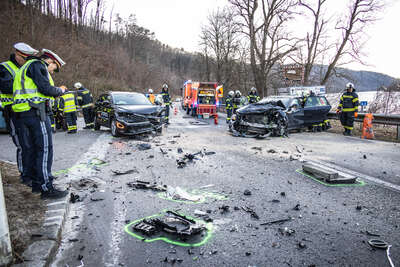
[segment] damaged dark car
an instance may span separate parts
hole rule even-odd
[[[124,135],[131,136],[140,134],[156,132],[161,133],[164,120],[165,108],[152,104],[142,93],[126,92],[110,92],[100,96],[95,105],[95,130],[99,130],[101,126],[111,128],[111,132],[113,136],[117,136]]]
[[[230,126],[232,132],[245,136],[286,136],[289,131],[296,130],[300,131],[306,128],[313,131],[323,131],[329,129],[330,125],[327,116],[331,108],[329,103],[325,96],[316,95],[312,95],[307,97],[287,96],[278,96],[265,98],[257,103],[248,105],[238,110],[235,117]]]

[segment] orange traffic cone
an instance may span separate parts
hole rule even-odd
[[[372,121],[374,118],[372,114],[371,113],[367,113],[369,114],[366,114],[363,123],[362,135],[361,138],[364,139],[375,139],[374,134],[372,126]]]
[[[214,117],[214,124],[216,124],[217,126],[218,122],[218,114],[215,114]]]
[[[177,115],[178,111],[177,107],[175,105],[174,111],[174,115]]]

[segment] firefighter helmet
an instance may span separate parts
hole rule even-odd
[[[231,90],[231,91],[228,92],[228,95],[232,97],[234,96],[235,92]]]
[[[149,89],[148,91],[151,95],[153,93],[153,89]]]
[[[235,94],[238,95],[242,96],[241,95],[241,92],[238,90],[236,90]]]
[[[168,86],[165,82],[162,87],[164,89],[168,89]]]
[[[251,92],[256,93],[257,91],[258,90],[254,87],[252,87],[250,91]]]
[[[82,86],[83,85],[79,82],[76,82],[74,85],[74,86],[76,89],[80,89]]]
[[[354,87],[353,83],[347,83],[346,85],[346,89],[350,89],[350,88],[354,89]]]

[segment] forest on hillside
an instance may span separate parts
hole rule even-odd
[[[369,73],[363,75],[341,68],[348,63],[354,61],[362,61],[362,43],[365,29],[378,19],[378,15],[384,6],[382,1],[374,0],[351,0],[343,9],[343,13],[338,15],[336,25],[326,16],[327,0],[228,0],[225,8],[213,10],[204,22],[199,38],[199,52],[189,52],[162,44],[151,30],[140,26],[133,14],[126,18],[113,11],[113,0],[2,0],[0,4],[0,30],[4,36],[0,45],[0,56],[5,60],[12,51],[12,45],[16,42],[25,42],[37,49],[46,48],[57,52],[67,63],[60,72],[55,75],[56,84],[71,87],[77,80],[97,95],[107,90],[130,90],[144,92],[151,87],[158,93],[163,83],[169,83],[172,94],[177,96],[184,81],[189,79],[193,80],[214,81],[224,85],[225,91],[239,89],[245,94],[252,86],[256,86],[262,96],[276,93],[277,88],[292,85],[311,85],[322,84],[333,90],[341,90],[347,81],[352,81],[357,86],[372,90],[382,86],[387,86],[393,82],[393,78],[381,74]],[[302,79],[294,82],[286,80],[282,74],[282,68],[289,62],[303,67]],[[287,28],[303,16],[310,19],[310,27],[303,36],[294,36]],[[336,30],[339,37],[332,43],[327,33]],[[368,84],[359,80],[368,77]]]
[[[0,44],[0,55],[5,61],[13,51],[12,45],[17,42],[26,42],[36,49],[47,48],[59,54],[67,64],[53,77],[58,85],[64,84],[71,88],[75,82],[79,81],[97,95],[108,90],[132,90],[142,92],[148,88],[154,88],[157,93],[164,82],[169,84],[173,94],[179,95],[179,89],[185,79],[201,79],[203,70],[201,61],[202,57],[191,54],[179,49],[172,48],[159,42],[151,31],[138,25],[134,15],[122,19],[118,14],[110,14],[106,17],[105,0],[28,0],[24,1],[10,0],[2,0],[0,4],[0,30],[2,37]],[[94,8],[89,10],[89,4],[95,4]]]

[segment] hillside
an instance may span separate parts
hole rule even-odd
[[[339,92],[343,90],[348,82],[352,82],[355,86],[358,92],[367,91],[374,91],[378,89],[383,86],[387,87],[391,85],[395,80],[393,77],[380,73],[368,71],[359,71],[343,68],[337,68],[337,75],[333,75],[328,82],[328,84],[326,85],[329,92]],[[318,81],[318,73],[320,72],[321,66],[316,66],[313,70],[313,76],[314,80]],[[322,66],[323,70],[327,68],[326,66]]]

